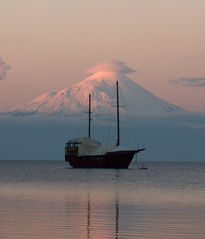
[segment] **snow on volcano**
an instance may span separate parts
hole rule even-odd
[[[112,61],[110,62],[103,62],[89,69],[87,72],[90,75],[85,79],[74,85],[69,88],[64,89],[58,92],[52,92],[46,93],[27,103],[14,107],[11,112],[12,114],[17,115],[43,114],[59,116],[76,116],[88,110],[88,100],[89,94],[91,94],[92,102],[92,112],[97,116],[103,115],[106,117],[114,111],[112,106],[116,104],[116,81],[119,81],[120,93],[120,104],[125,106],[127,109],[132,111],[132,115],[155,115],[173,112],[183,112],[183,109],[175,105],[169,103],[163,100],[146,90],[126,76],[126,75],[135,71],[127,66],[123,62],[117,61]],[[125,109],[123,106],[121,113],[125,113]]]

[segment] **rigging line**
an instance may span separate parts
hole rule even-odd
[[[101,119],[100,115],[104,115],[106,116],[104,117],[108,117],[105,115],[108,115],[111,113],[107,114],[108,113],[104,114],[103,114],[104,108],[102,108],[102,111],[98,114],[99,116],[99,121],[103,121],[102,124],[102,126],[100,128],[100,134],[99,134],[102,142],[107,145],[109,145],[111,141],[110,138],[112,137],[110,137],[112,133],[112,121],[114,120],[110,120],[110,118],[107,119],[105,118]],[[111,104],[110,103],[110,102],[112,103],[114,99],[113,95],[111,95],[111,101],[107,103]],[[97,131],[96,134],[98,133],[99,129],[97,126],[96,129],[93,131]],[[98,123],[99,125],[99,122],[98,121],[95,125],[96,127]],[[112,115],[111,114],[111,119],[112,119]]]
[[[129,120],[131,123],[132,131],[134,135],[136,141],[138,145],[138,148],[140,144],[142,147],[144,147],[144,143],[138,129],[137,128],[136,124],[134,124],[132,118],[131,120],[131,116],[129,116],[129,112],[127,110],[127,116]],[[136,133],[137,130],[137,135]]]
[[[113,135],[113,124],[114,112],[111,111],[110,118],[108,120],[108,125],[107,129],[108,131],[106,139],[106,142],[109,142],[109,144],[114,144],[112,143],[114,142],[110,141],[114,139],[111,139],[111,135]],[[111,88],[113,88],[113,90],[111,90],[111,96],[110,94],[111,101],[109,102],[112,107],[114,100],[115,97],[113,96],[115,95],[114,93],[115,85],[113,84],[111,84]]]
[[[100,127],[100,134],[99,134],[101,137],[101,142],[104,142],[105,145],[106,137],[105,131],[104,129],[102,133],[102,129],[105,127],[103,126],[105,125],[102,126],[103,128]],[[102,121],[101,116],[103,113],[104,112],[100,112],[99,117],[99,121]],[[101,73],[101,83],[103,81],[103,77]],[[104,124],[104,121],[103,123]]]
[[[132,116],[130,112],[128,112],[128,107],[126,106],[126,102],[124,96],[120,87],[119,88],[120,92],[124,106],[126,107],[124,107],[125,109],[126,115],[130,124],[131,130],[132,130],[132,134],[134,138],[135,142],[136,141],[138,148],[139,146],[139,142],[138,138],[140,138],[140,141],[143,148],[144,146],[144,144],[138,130],[136,129],[136,124],[133,123],[133,122],[130,117],[133,117]],[[138,132],[138,136],[137,138],[135,131],[137,130]],[[135,127],[133,126],[134,125],[135,125]],[[130,116],[129,115],[130,113]]]
[[[121,89],[120,87],[120,92],[122,100],[124,105],[125,111],[129,124],[130,127],[128,127],[128,131],[132,130],[131,131],[131,135],[133,135],[135,141],[138,147],[139,144],[135,133],[135,128],[134,130],[133,125],[128,113],[126,102],[123,94]]]
[[[114,134],[113,129],[113,114],[112,116],[111,114],[110,119],[108,119],[108,125],[107,129],[108,133],[107,134],[107,138],[106,139],[109,144],[115,144],[112,142],[113,138],[111,138],[111,134],[112,136]],[[112,100],[113,102],[113,99]]]
[[[93,138],[97,140],[98,141],[103,142],[104,140],[104,134],[102,132],[100,121],[99,116],[98,118],[98,113],[93,112],[96,110],[93,109],[92,125],[92,132]]]
[[[137,166],[138,170],[140,167],[140,162],[137,157],[137,154],[135,154],[135,162]]]

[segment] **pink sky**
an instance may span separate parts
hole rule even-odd
[[[201,78],[201,82],[205,82],[205,69],[204,65],[205,59],[205,16],[204,12],[205,6],[205,0],[174,0],[170,1],[158,0],[114,0],[108,1],[96,0],[0,0],[0,25],[1,33],[0,58],[10,66],[6,79],[0,80],[0,111],[7,110],[11,107],[29,101],[47,91],[63,89],[85,78],[85,70],[102,61],[111,60],[120,60],[139,72],[129,76],[142,86],[156,95],[170,102],[188,110],[205,111],[205,86],[197,86],[192,85],[188,86],[183,82],[176,84],[172,82],[180,78],[194,79]],[[0,72],[2,71],[0,64]]]

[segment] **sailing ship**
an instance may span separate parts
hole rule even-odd
[[[89,94],[88,131],[88,137],[81,138],[77,138],[70,140],[66,143],[65,150],[65,160],[74,168],[118,168],[127,169],[129,166],[135,154],[136,154],[146,149],[144,148],[139,148],[134,150],[130,150],[120,146],[120,130],[119,107],[119,84],[117,80],[116,83],[117,103],[116,108],[117,117],[117,140],[115,145],[108,146],[104,147],[101,143],[91,138],[90,130],[91,126],[91,95]]]

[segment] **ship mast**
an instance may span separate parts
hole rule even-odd
[[[90,128],[91,124],[91,94],[89,94],[89,106],[88,119],[88,135],[89,139],[91,135],[91,126]]]
[[[119,146],[120,144],[120,135],[119,120],[119,94],[118,85],[118,81],[116,81],[116,85],[117,95],[117,140],[116,145]]]

